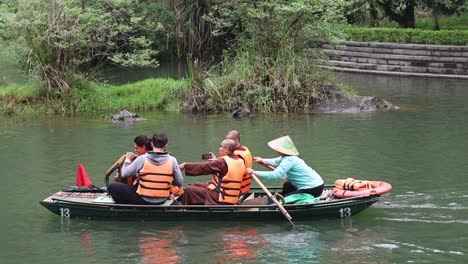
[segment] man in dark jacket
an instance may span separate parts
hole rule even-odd
[[[182,163],[179,167],[188,176],[208,175],[213,174],[213,178],[209,184],[202,183],[186,186],[184,194],[181,198],[181,202],[186,205],[202,205],[231,204],[236,204],[238,200],[240,192],[242,180],[246,168],[243,160],[238,156],[233,154],[236,149],[236,142],[231,139],[226,139],[221,142],[219,150],[220,157],[206,162]]]

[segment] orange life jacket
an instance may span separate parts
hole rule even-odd
[[[213,175],[213,177],[210,184],[207,188],[211,190],[217,189],[220,192],[219,197],[219,202],[227,204],[235,204],[238,202],[242,183],[242,179],[246,168],[243,159],[234,159],[227,156],[223,156],[222,158],[227,162],[228,172],[222,177],[220,185],[219,175]]]
[[[356,191],[372,189],[377,187],[377,186],[374,182],[370,181],[356,180],[352,178],[346,178],[348,179],[343,179],[335,180],[334,184],[336,188],[344,190]]]
[[[147,159],[145,159],[144,165],[139,174],[139,185],[137,191],[138,194],[142,196],[160,198],[168,198],[170,195],[170,187],[172,183],[173,179],[173,162],[170,156],[165,163],[156,165],[152,163]]]
[[[242,150],[238,149],[234,151],[234,154],[239,155],[244,161],[246,169],[247,168],[252,168],[253,159],[250,151],[247,147],[243,146],[246,150]],[[250,190],[252,178],[250,174],[246,172],[243,176],[241,188],[241,194],[245,194],[246,193]]]

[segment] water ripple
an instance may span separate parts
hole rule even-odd
[[[373,246],[378,247],[389,249],[394,249],[399,248],[399,246],[394,244],[377,244]]]
[[[454,210],[468,210],[468,206],[462,206],[453,203],[449,204],[451,206],[442,206],[429,203],[423,204],[400,204],[396,203],[386,204],[380,203],[382,204],[376,204],[374,207],[378,208],[403,209],[407,208],[412,209],[433,209]]]
[[[410,218],[387,218],[383,217],[385,218],[379,218],[379,219],[391,221],[400,222],[412,222],[429,223],[448,224],[458,223],[461,224],[468,224],[468,220],[459,220],[461,219],[453,220],[429,220]]]
[[[462,252],[458,251],[454,251],[448,250],[448,251],[437,249],[430,248],[426,247],[419,246],[411,243],[408,243],[402,242],[401,245],[413,248],[416,248],[415,252],[426,252],[428,251],[434,253],[444,253],[456,255],[466,255]],[[398,243],[400,242],[395,242]]]

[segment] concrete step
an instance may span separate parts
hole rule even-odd
[[[384,60],[407,61],[422,62],[431,63],[435,62],[442,63],[462,63],[461,68],[468,68],[468,57],[461,57],[429,56],[408,55],[390,54],[378,53],[358,52],[337,50],[333,50],[323,49],[322,51],[327,55],[332,57],[336,56],[343,57],[368,58],[379,60]]]
[[[323,61],[319,62],[321,65],[325,65],[339,67],[351,68],[355,69],[385,71],[400,72],[423,73],[441,74],[452,75],[450,74],[459,75],[468,75],[468,69],[445,68],[443,67],[430,67],[408,66],[390,65],[386,65],[367,63],[362,63],[343,61],[336,60],[332,60],[327,62]]]
[[[320,61],[321,67],[342,71],[359,72],[405,76],[438,77],[445,78],[468,79],[468,46],[427,45],[365,42],[351,42],[344,42],[344,46],[337,47],[330,45],[322,45],[322,52],[329,57],[330,61]]]
[[[395,48],[391,49],[383,47],[354,46],[342,46],[338,47],[326,44],[321,47],[325,50],[337,50],[355,52],[377,53],[382,54],[392,54],[410,56],[416,55],[417,56],[424,56],[447,57],[461,57],[468,58],[468,51],[446,51],[423,49],[411,49]]]
[[[350,41],[343,43],[347,46],[360,47],[370,47],[390,49],[402,49],[425,50],[440,51],[461,52],[468,52],[468,46],[441,45],[414,44],[387,43],[375,42],[361,42]]]
[[[398,72],[388,71],[370,70],[356,69],[352,68],[338,67],[322,65],[319,67],[329,69],[340,72],[349,72],[369,74],[391,75],[394,76],[415,77],[432,78],[438,78],[457,79],[468,80],[468,75],[463,75],[441,74],[422,73],[406,72]]]
[[[344,67],[357,69],[370,70],[377,70],[377,66],[376,64],[368,63],[360,63],[343,61],[335,60],[329,60],[327,61],[323,60],[319,60],[316,62],[320,65],[327,66],[340,67]]]
[[[426,62],[406,60],[392,60],[378,59],[357,57],[339,56],[334,55],[329,57],[331,60],[349,62],[369,64],[386,65],[404,66],[423,67],[447,68],[451,69],[455,69],[468,70],[468,64],[464,63],[440,62]]]

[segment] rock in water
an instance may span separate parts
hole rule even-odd
[[[251,114],[251,113],[250,109],[242,107],[236,107],[236,109],[231,113],[232,117],[237,118],[249,117]]]
[[[147,120],[144,118],[139,116],[138,114],[130,112],[125,109],[124,109],[117,114],[112,116],[111,119],[112,122],[127,122],[138,121]]]
[[[311,109],[315,111],[327,113],[348,113],[369,112],[381,109],[395,109],[395,106],[389,102],[385,100],[379,99],[373,96],[348,96],[343,93],[338,87],[328,87],[326,92],[327,98],[315,101],[311,105]]]

